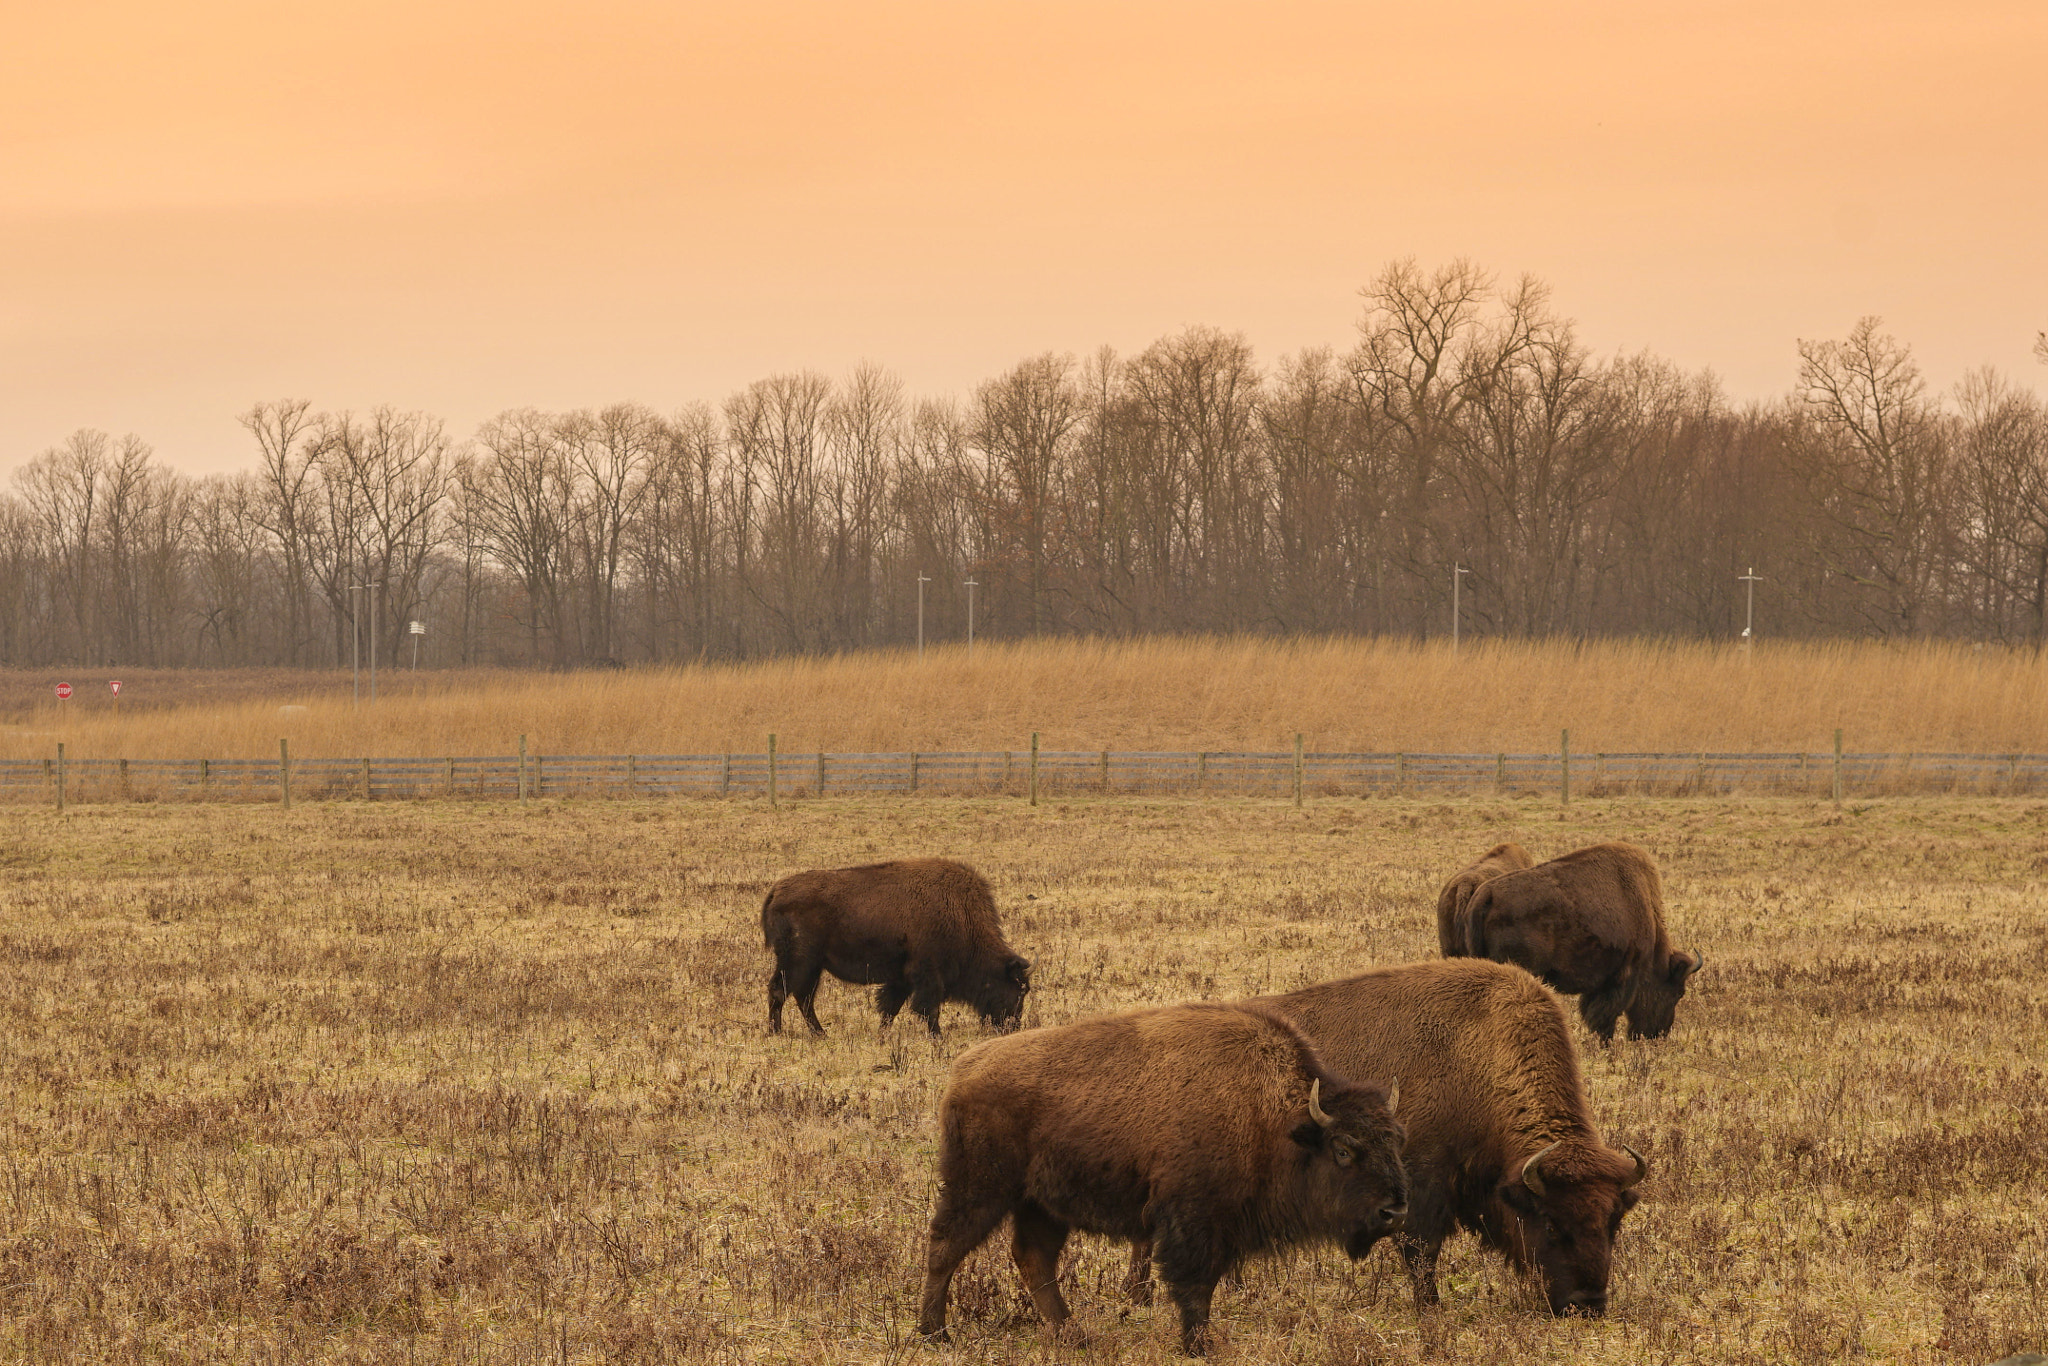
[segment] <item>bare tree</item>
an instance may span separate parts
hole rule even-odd
[[[1881,331],[1881,319],[1865,316],[1843,341],[1799,341],[1800,383],[1813,426],[1804,454],[1814,502],[1841,536],[1829,563],[1833,573],[1874,592],[1867,610],[1873,622],[1888,633],[1915,634],[1937,589],[1947,525],[1948,455],[1941,427],[1924,396],[1924,383],[1909,348]]]
[[[284,662],[297,664],[312,639],[312,565],[316,532],[318,475],[314,465],[312,440],[320,421],[309,415],[310,403],[302,399],[257,404],[238,419],[259,443],[260,463],[257,475],[262,484],[263,498],[254,510],[259,523],[270,536],[279,558],[280,592],[284,615]]]
[[[524,409],[503,414],[483,425],[474,439],[475,451],[459,461],[457,477],[462,487],[462,506],[485,553],[517,577],[525,598],[524,624],[529,662],[540,663],[543,636],[549,638],[551,663],[564,663],[562,631],[562,589],[569,547],[568,521],[574,498],[573,477],[557,420],[536,410]]]
[[[1052,537],[1053,493],[1067,455],[1069,443],[1083,416],[1082,399],[1074,378],[1075,362],[1071,356],[1047,353],[1020,363],[1002,376],[978,387],[974,401],[970,439],[989,464],[990,490],[998,500],[997,514],[1007,523],[1023,563],[1029,631],[1036,635],[1048,626],[1048,558]]]

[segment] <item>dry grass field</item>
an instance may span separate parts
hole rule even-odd
[[[936,1048],[908,1015],[880,1036],[865,994],[829,981],[818,999],[829,1037],[767,1036],[758,901],[780,872],[914,852],[968,856],[994,880],[1013,942],[1037,961],[1032,1024],[1137,1004],[1268,991],[1431,953],[1437,883],[1497,838],[1518,838],[1542,856],[1611,836],[1643,842],[1661,859],[1678,938],[1709,958],[1669,1040],[1599,1049],[1575,1021],[1601,1126],[1650,1158],[1644,1202],[1623,1228],[1611,1314],[1601,1322],[1556,1321],[1467,1237],[1447,1250],[1442,1310],[1419,1321],[1390,1248],[1354,1268],[1333,1250],[1256,1263],[1218,1296],[1219,1360],[1270,1363],[1983,1362],[2048,1343],[2048,1004],[2041,995],[2048,805],[2016,801],[1888,802],[1841,811],[1805,802],[1393,802],[1235,803],[990,800],[760,803],[323,804],[307,807],[106,806],[5,816],[0,843],[0,1360],[116,1362],[1165,1362],[1174,1359],[1171,1311],[1120,1302],[1121,1247],[1077,1238],[1068,1293],[1092,1342],[1085,1354],[1042,1342],[998,1236],[961,1273],[950,1350],[909,1341],[932,1178],[935,1108],[949,1060],[981,1033],[957,1005]]]
[[[0,759],[43,759],[63,740],[75,759],[258,758],[274,754],[281,735],[300,758],[511,754],[523,733],[536,754],[758,753],[775,731],[785,752],[1023,750],[1036,730],[1047,749],[1289,750],[1298,731],[1311,751],[1552,752],[1567,727],[1576,751],[1827,751],[1839,726],[1851,751],[2048,751],[2048,665],[2028,653],[1943,644],[1787,643],[1760,646],[1753,657],[1722,646],[1627,641],[1470,643],[1457,655],[1446,644],[1385,640],[1165,639],[1059,640],[932,650],[922,663],[910,652],[577,674],[383,671],[377,707],[354,707],[346,671],[0,671]],[[59,680],[77,689],[65,704],[52,695]],[[113,676],[125,684],[118,707],[105,682]]]

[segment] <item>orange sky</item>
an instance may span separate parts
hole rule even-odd
[[[507,406],[566,408],[630,398],[668,409],[780,370],[883,362],[921,392],[960,392],[1029,353],[1142,345],[1193,322],[1244,330],[1264,356],[1352,340],[1361,285],[1391,259],[1471,257],[1505,275],[1537,274],[1596,351],[1643,348],[1721,374],[1737,398],[1789,390],[1798,337],[1840,336],[1865,312],[1911,343],[1937,386],[1985,362],[2048,391],[2028,348],[2048,319],[2048,2],[2027,0],[1506,4],[1100,3],[557,3],[0,1],[0,472],[87,426],[141,434],[178,468],[246,468],[254,450],[233,417],[256,400],[298,395],[326,408],[393,404],[441,413],[456,436]]]

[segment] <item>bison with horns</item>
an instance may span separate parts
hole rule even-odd
[[[942,1341],[950,1282],[961,1261],[1009,1216],[1013,1259],[1039,1312],[1056,1333],[1070,1316],[1057,1284],[1059,1256],[1072,1229],[1150,1242],[1179,1313],[1182,1347],[1193,1356],[1206,1351],[1213,1287],[1244,1255],[1319,1238],[1362,1249],[1397,1226],[1407,1199],[1391,1096],[1377,1086],[1349,1083],[1326,1068],[1298,1027],[1267,1008],[1213,1004],[1140,1010],[983,1041],[957,1059],[941,1106],[940,1195],[931,1226],[919,1332]]]
[[[1593,1126],[1566,1020],[1556,998],[1519,967],[1471,960],[1442,960],[1387,968],[1246,1003],[1280,1010],[1299,1023],[1329,1065],[1349,1075],[1395,1078],[1405,1142],[1401,1157],[1408,1179],[1408,1212],[1395,1240],[1406,1262],[1418,1308],[1437,1303],[1436,1266],[1442,1243],[1461,1226],[1538,1281],[1553,1314],[1600,1314],[1606,1305],[1614,1240],[1623,1217],[1634,1204],[1647,1164],[1633,1149],[1608,1147]],[[1135,1249],[1126,1287],[1136,1299],[1149,1298],[1150,1256],[1142,1241]],[[1371,1239],[1361,1238],[1346,1250],[1361,1256]]]
[[[793,873],[773,884],[761,909],[762,933],[776,964],[768,984],[769,1028],[780,1032],[784,1001],[792,995],[812,1032],[824,1033],[814,1009],[814,997],[824,972],[851,983],[878,985],[875,1001],[885,1029],[907,1003],[937,1037],[942,1003],[949,1000],[966,1003],[990,1024],[1009,1029],[1020,1023],[1030,980],[1030,964],[1006,943],[988,883],[971,867],[948,859],[925,858]]]
[[[1667,936],[1659,871],[1646,851],[1626,843],[1608,843],[1582,849],[1522,870],[1504,872],[1479,884],[1456,919],[1445,956],[1469,956],[1519,964],[1561,993],[1578,995],[1580,1017],[1602,1040],[1611,1040],[1619,1017],[1626,1012],[1630,1038],[1663,1037],[1672,1027],[1676,1007],[1704,956],[1673,951]]]

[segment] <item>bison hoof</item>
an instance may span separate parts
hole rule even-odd
[[[1087,1335],[1073,1320],[1069,1319],[1057,1325],[1046,1325],[1045,1336],[1048,1341],[1063,1347],[1079,1349],[1084,1348],[1088,1345]]]
[[[950,1346],[952,1341],[948,1328],[941,1326],[927,1330],[920,1326],[917,1336],[922,1343],[932,1346]]]

